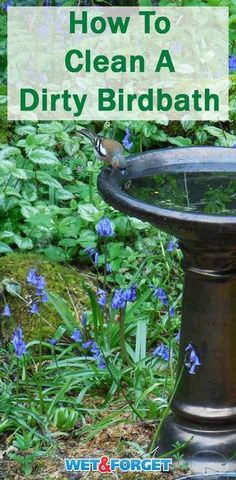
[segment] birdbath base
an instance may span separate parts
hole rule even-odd
[[[186,446],[179,452],[182,457],[178,460],[173,458],[173,465],[179,467],[184,464],[188,466],[193,473],[205,473],[212,474],[218,472],[231,472],[236,471],[236,459],[235,455],[236,449],[236,424],[229,426],[228,424],[219,426],[191,423],[183,420],[179,420],[175,415],[170,415],[165,422],[161,431],[160,440],[157,445],[156,456],[164,455],[168,452],[173,451],[173,446],[177,442]]]
[[[166,149],[148,152],[130,157],[125,173],[105,168],[100,175],[98,185],[104,199],[117,209],[146,221],[180,239],[180,247],[183,253],[184,284],[179,359],[175,391],[171,405],[172,415],[167,418],[163,424],[156,447],[156,456],[163,455],[174,458],[182,454],[181,463],[187,463],[192,472],[201,473],[231,472],[236,469],[236,149],[209,147],[195,147],[180,149]],[[194,366],[190,364],[193,360],[186,349],[190,344],[201,364]]]

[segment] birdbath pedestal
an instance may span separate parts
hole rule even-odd
[[[146,152],[129,157],[126,172],[115,171],[109,167],[104,168],[99,176],[98,187],[105,201],[115,208],[129,215],[151,223],[160,229],[178,238],[183,255],[183,268],[185,273],[179,355],[176,390],[171,407],[172,413],[163,424],[158,442],[156,456],[167,454],[172,451],[177,441],[186,446],[183,449],[184,460],[195,473],[210,473],[236,471],[236,150],[222,147],[194,147],[190,148],[165,149]],[[189,374],[188,368],[183,366],[186,359],[185,349],[191,342],[201,362],[194,375]]]

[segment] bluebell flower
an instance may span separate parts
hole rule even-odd
[[[131,136],[131,132],[129,127],[126,128],[126,133],[124,137],[122,142],[124,147],[128,150],[130,150],[132,148],[133,144],[132,138]]]
[[[231,72],[235,72],[236,70],[236,56],[234,55],[230,55],[229,58],[229,71]]]
[[[99,221],[99,222],[96,227],[96,232],[97,230],[98,235],[105,238],[114,236],[114,229],[113,225],[109,219],[105,217]]]
[[[30,312],[30,313],[35,314],[37,314],[39,311],[39,307],[37,303],[35,302],[31,305]]]
[[[36,269],[30,269],[28,272],[26,279],[28,283],[36,288],[36,295],[41,296],[46,286],[46,281],[44,277],[44,276],[38,274]]]
[[[48,339],[48,344],[49,342],[52,346],[56,346],[58,342],[58,340],[53,338],[52,339]]]
[[[169,310],[169,314],[171,318],[172,317],[175,315],[175,310],[174,306],[171,306]]]
[[[72,334],[71,337],[75,342],[82,342],[82,335],[80,331],[76,329],[75,329]]]
[[[46,303],[47,302],[49,298],[47,293],[44,291],[43,290],[41,298],[41,302]]]
[[[167,247],[167,251],[169,252],[173,252],[175,245],[174,239],[170,239],[170,240]]]
[[[5,12],[7,11],[9,7],[14,6],[14,0],[7,0],[7,1],[3,3],[2,8]]]
[[[106,368],[106,365],[103,357],[101,355],[98,359],[97,364],[98,368],[102,369]]]
[[[99,289],[98,289],[96,293],[96,297],[97,295],[99,306],[100,304],[103,308],[106,304],[107,298],[107,292],[103,291],[105,290]]]
[[[2,316],[11,317],[12,313],[11,314],[11,310],[8,304],[7,303],[4,307],[2,314]]]
[[[94,341],[90,340],[88,341],[83,343],[82,346],[84,349],[90,348],[92,346],[93,342]]]
[[[110,263],[106,263],[105,268],[106,266],[106,272],[108,273],[112,273],[112,267]]]
[[[159,287],[154,290],[154,296],[160,300],[164,306],[167,306],[168,304],[168,298],[166,292],[160,287]]]
[[[37,273],[36,269],[29,269],[26,279],[28,283],[35,286],[37,281]]]
[[[121,309],[125,308],[126,304],[125,292],[123,288],[116,290],[113,296],[112,300],[111,305],[113,309]]]
[[[124,292],[124,297],[126,301],[130,302],[134,302],[136,301],[137,293],[137,288],[135,284],[134,283],[131,287]]]
[[[167,251],[171,253],[172,252],[176,249],[179,248],[179,241],[177,239],[173,238],[172,237],[169,241],[167,248]]]
[[[93,359],[96,360],[97,366],[102,369],[106,367],[106,365],[102,355],[98,346],[94,340],[91,345],[91,351]]]
[[[23,339],[23,333],[21,327],[17,327],[13,334],[12,341],[15,351],[17,357],[20,358],[24,355],[23,354],[27,353],[27,350],[26,345]]]
[[[81,323],[84,328],[86,327],[88,318],[88,314],[89,313],[86,312],[82,313],[82,314],[80,318],[81,318]]]
[[[98,250],[94,247],[88,247],[83,251],[88,254],[88,255],[95,264],[98,264],[98,259],[99,255]]]
[[[180,329],[175,336],[176,337],[174,337],[177,342],[179,342],[180,338]]]
[[[185,348],[185,352],[187,352],[187,355],[188,357],[185,363],[185,365],[188,369],[188,372],[191,374],[195,374],[196,372],[196,368],[201,365],[200,359],[199,358],[192,344],[193,343],[189,343],[187,347]]]
[[[161,343],[153,352],[153,356],[158,356],[162,358],[163,360],[168,361],[169,359],[169,348],[163,343]]]
[[[84,249],[85,254],[86,253],[91,257],[92,257],[96,254],[97,250],[95,247],[88,247]]]

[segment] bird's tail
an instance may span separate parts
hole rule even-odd
[[[79,134],[80,134],[86,137],[94,144],[96,143],[97,135],[93,132],[87,129],[81,129],[80,131],[79,129]]]

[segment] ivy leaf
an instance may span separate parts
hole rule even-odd
[[[29,153],[29,158],[33,163],[43,165],[55,165],[60,163],[55,153],[52,152],[44,149],[36,149]]]

